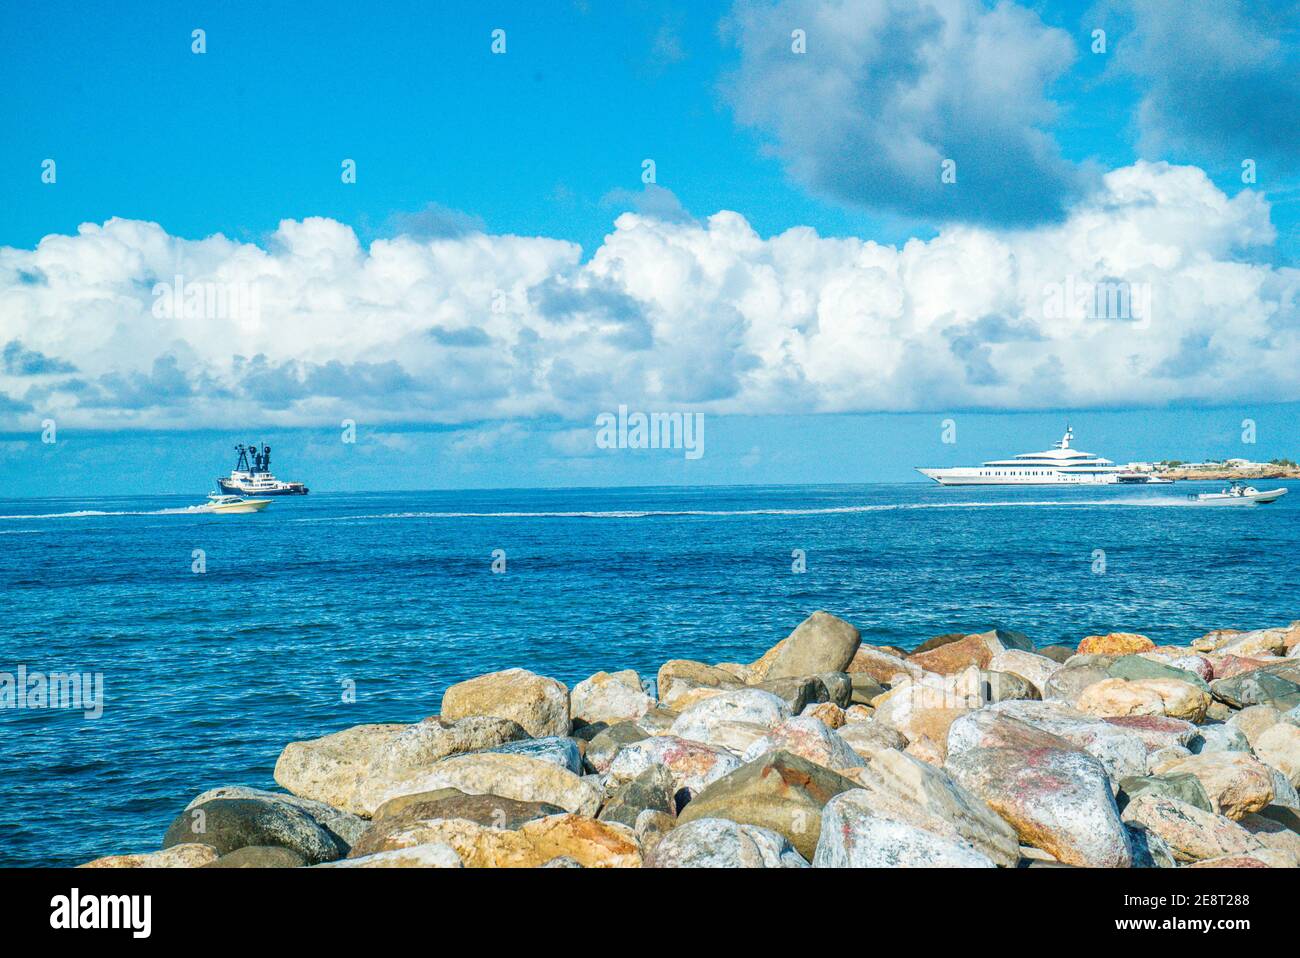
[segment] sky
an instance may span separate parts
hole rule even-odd
[[[149,491],[122,471],[145,444],[157,452],[156,492],[205,492],[236,442],[275,437],[278,471],[322,489],[903,481],[913,465],[965,464],[1049,445],[1070,419],[1083,447],[1115,459],[1300,456],[1300,268],[1300,5],[1156,0],[1050,3],[913,0],[490,3],[351,4],[6,4],[0,11],[0,478],[8,495]],[[706,454],[598,448],[594,419],[619,407],[705,416]],[[970,439],[934,448],[945,417]],[[1241,421],[1259,422],[1259,446],[1241,449]],[[357,423],[356,443],[340,442],[344,422]]]

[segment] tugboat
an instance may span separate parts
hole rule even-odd
[[[310,491],[302,482],[286,482],[278,480],[270,473],[271,448],[267,445],[258,446],[255,442],[247,445],[237,444],[238,460],[229,477],[218,477],[216,481],[219,491],[224,494],[245,496],[250,495],[262,496],[305,495]]]

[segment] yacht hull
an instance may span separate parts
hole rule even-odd
[[[1072,476],[1064,474],[1045,476],[993,476],[981,475],[979,469],[973,468],[932,469],[918,467],[917,471],[941,485],[950,486],[1061,486],[1115,484],[1117,480],[1113,475],[1092,475]]]
[[[244,485],[226,478],[219,478],[216,480],[218,488],[223,494],[238,495],[276,496],[299,495],[304,495],[308,493],[308,488],[300,483],[283,483],[273,488],[262,488]]]

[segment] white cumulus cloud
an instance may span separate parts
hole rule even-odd
[[[1253,190],[1226,196],[1198,168],[1141,163],[1113,171],[1060,222],[1019,229],[955,226],[897,247],[798,228],[764,239],[736,212],[721,211],[702,221],[625,212],[589,259],[569,241],[468,231],[444,236],[402,235],[363,246],[348,225],[322,218],[283,222],[264,247],[216,236],[196,241],[173,236],[154,223],[117,219],[43,239],[33,250],[0,247],[0,428],[32,430],[45,418],[86,427],[173,427],[363,423],[459,423],[530,418],[582,421],[623,402],[636,408],[759,414],[831,411],[1059,408],[1240,400],[1300,400],[1300,270],[1270,265],[1266,248],[1274,239],[1267,202]],[[167,299],[179,275],[184,295]]]

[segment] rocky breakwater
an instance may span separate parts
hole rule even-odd
[[[1160,646],[1134,632],[1086,636],[1075,646],[1036,647],[1024,634],[1005,630],[937,636],[911,651],[862,643],[857,627],[819,611],[752,663],[665,662],[652,682],[629,670],[597,673],[573,687],[519,668],[477,677],[448,688],[439,715],[417,723],[361,725],[286,746],[274,769],[283,792],[232,786],[199,794],[174,818],[158,850],[99,859],[85,867],[981,867],[1296,867],[1300,858],[1300,623],[1245,632],[1220,629],[1183,646]]]

